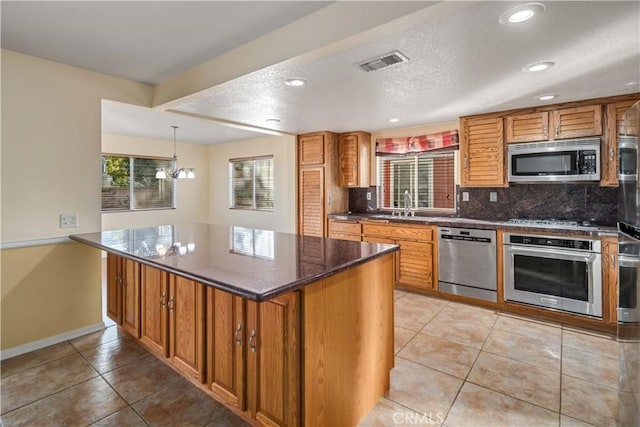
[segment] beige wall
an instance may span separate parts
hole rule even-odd
[[[410,128],[403,128],[391,129],[375,132],[371,134],[371,185],[377,185],[377,178],[376,159],[375,155],[376,145],[375,143],[376,139],[400,137],[407,137],[435,133],[452,130],[459,130],[459,121],[452,121]],[[456,171],[456,183],[458,181]]]
[[[177,180],[176,195],[176,209],[150,210],[126,212],[107,212],[102,214],[102,229],[104,230],[194,222],[207,222],[208,218],[209,171],[208,162],[208,145],[190,144],[177,142],[176,152],[178,156],[178,166],[185,167],[192,167],[196,169],[196,180]],[[173,152],[173,141],[159,140],[128,136],[108,134],[102,134],[102,153],[147,156],[172,157]]]
[[[151,87],[2,49],[1,54],[1,145],[1,197],[2,207],[1,238],[4,243],[54,237],[75,233],[99,231],[101,227],[100,196],[100,178],[101,128],[101,102],[102,98],[146,106],[151,104]],[[65,243],[54,245],[1,250],[1,311],[2,335],[0,348],[6,349],[101,322],[101,272],[99,251],[83,245]],[[78,213],[80,227],[73,229],[59,229],[60,213]]]
[[[224,225],[236,225],[256,228],[271,229],[276,231],[296,233],[296,156],[295,152],[296,136],[269,136],[223,144],[210,145],[209,150],[210,183],[209,202],[209,222]],[[229,209],[229,178],[228,163],[230,159],[256,156],[274,155],[274,212],[266,212],[238,210]]]

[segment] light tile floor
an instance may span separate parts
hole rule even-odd
[[[396,360],[389,392],[361,422],[360,426],[405,426],[426,425],[452,427],[463,426],[617,426],[617,371],[618,345],[612,337],[548,322],[540,321],[396,290]],[[4,427],[17,426],[243,426],[247,424],[149,353],[133,339],[112,326],[105,330],[7,360],[1,363],[1,422]]]

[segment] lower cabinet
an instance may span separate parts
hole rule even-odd
[[[207,288],[207,387],[223,401],[237,408],[264,425],[294,426],[300,424],[300,333],[299,292],[292,292],[261,303],[249,301],[220,290]]]
[[[607,323],[616,325],[618,321],[618,314],[617,310],[619,297],[618,294],[618,240],[614,237],[602,238],[602,274],[603,296],[603,320]]]
[[[130,334],[137,338],[140,338],[140,264],[132,260],[109,253],[107,255],[107,315],[115,322]]]
[[[436,234],[436,227],[427,225],[372,224],[365,224],[363,226],[363,240],[368,242],[397,244],[401,247],[397,257],[396,280],[397,284],[419,290],[437,290],[436,267],[437,263],[436,250],[434,238]]]
[[[155,268],[144,265],[141,268],[141,306],[142,314],[140,339],[149,348],[159,355],[169,358],[175,367],[190,377],[204,383],[204,320],[205,306],[204,287],[199,283],[167,273]]]
[[[115,313],[123,313],[116,303],[126,292],[121,291],[120,278],[130,274],[138,288],[139,320],[139,332],[136,336],[150,350],[225,404],[259,425],[282,426],[354,424],[370,411],[389,388],[389,374],[393,364],[393,256],[389,254],[307,285],[303,289],[289,292],[262,302],[255,302],[169,273],[147,265],[132,263],[117,256],[108,260],[108,271],[111,277],[108,294],[109,302]],[[302,357],[309,360],[309,366],[303,366]]]

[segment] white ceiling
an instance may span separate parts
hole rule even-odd
[[[523,2],[454,2],[426,2],[413,13],[293,57],[229,79],[171,104],[173,110],[222,120],[218,123],[108,102],[102,117],[105,131],[164,139],[172,138],[170,124],[181,125],[179,140],[212,144],[260,135],[241,128],[226,126],[230,122],[296,134],[320,130],[344,131],[357,130],[374,131],[396,127],[409,127],[454,120],[460,116],[544,104],[534,97],[548,92],[559,95],[550,104],[640,91],[640,1],[542,1],[547,10],[524,24],[499,25],[500,13]],[[2,1],[2,47],[154,85],[179,75],[187,69],[219,55],[327,6],[329,2],[12,2]],[[358,69],[355,64],[397,49],[411,61],[369,74]],[[546,59],[558,65],[540,73],[525,73],[520,70],[526,64]],[[286,87],[283,80],[292,76],[304,77],[310,83],[302,88]],[[358,2],[352,6],[366,16],[370,2]],[[348,15],[336,16],[336,25],[349,26]],[[333,28],[304,28],[307,33],[329,31]],[[387,121],[393,116],[401,120],[394,125]],[[293,33],[290,42],[294,46],[299,40]],[[276,124],[265,121],[270,117],[281,120]]]

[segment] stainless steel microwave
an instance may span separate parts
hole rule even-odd
[[[573,181],[600,181],[600,138],[590,138],[588,139],[578,139],[533,143],[508,144],[508,181],[513,182],[550,182]]]

